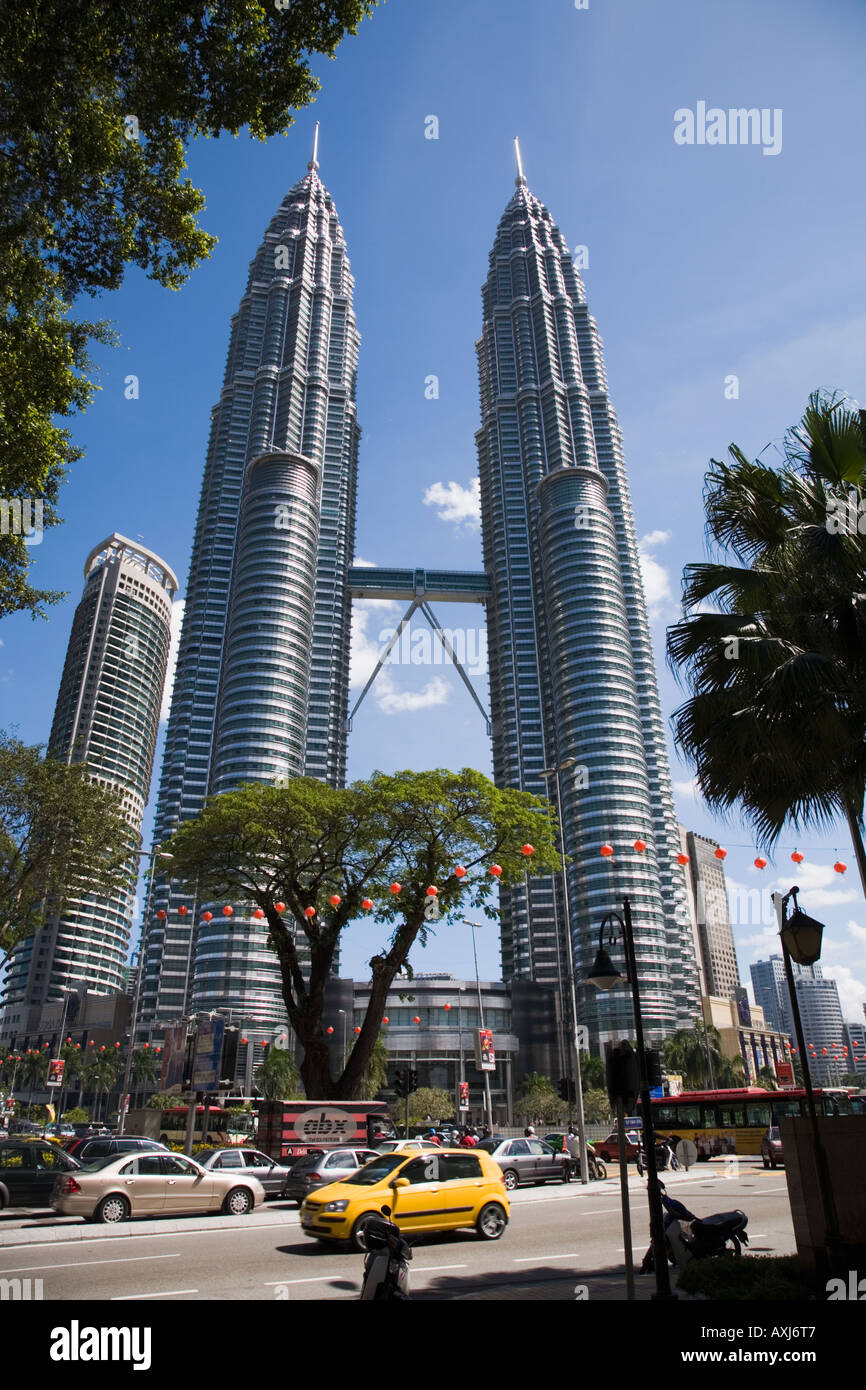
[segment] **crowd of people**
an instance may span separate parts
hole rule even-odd
[[[440,1146],[473,1148],[481,1141],[492,1137],[492,1132],[487,1125],[482,1126],[480,1130],[474,1126],[466,1126],[455,1124],[447,1127],[444,1135],[431,1126],[425,1137],[428,1141]]]

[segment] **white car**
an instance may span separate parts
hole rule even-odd
[[[383,1142],[375,1146],[375,1151],[382,1154],[396,1152],[430,1150],[439,1150],[441,1146],[430,1141],[418,1138],[416,1139],[401,1139]]]

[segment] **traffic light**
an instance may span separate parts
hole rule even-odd
[[[558,1085],[558,1093],[561,1099],[571,1105],[576,1104],[576,1085],[574,1081],[568,1078],[560,1078]]]
[[[416,1070],[409,1070],[408,1075],[408,1089],[407,1094],[410,1094],[414,1092],[418,1089],[418,1075]]]
[[[402,1097],[408,1094],[406,1072],[403,1070],[399,1070],[395,1073],[394,1082],[394,1089],[396,1097]]]
[[[648,1084],[650,1088],[657,1088],[663,1086],[663,1081],[661,1059],[661,1052],[657,1049],[645,1049],[645,1055]]]
[[[558,1082],[558,1093],[561,1100],[566,1101],[569,1099],[568,1092],[568,1080],[565,1078],[560,1078]]]
[[[606,1044],[606,1081],[609,1098],[614,1105],[621,1099],[626,1110],[631,1110],[640,1092],[640,1081],[637,1055],[628,1041],[623,1040],[617,1044]]]

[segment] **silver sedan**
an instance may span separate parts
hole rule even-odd
[[[261,1184],[267,1197],[281,1197],[285,1195],[287,1182],[291,1171],[288,1165],[279,1163],[260,1151],[238,1147],[199,1150],[196,1160],[208,1170],[235,1174],[239,1177],[251,1173]]]
[[[167,1214],[200,1214],[217,1211],[232,1215],[244,1215],[265,1201],[265,1190],[252,1174],[209,1171],[192,1159],[180,1154],[151,1152],[108,1156],[57,1178],[50,1204],[61,1215],[78,1215],[90,1220],[112,1224],[139,1217],[152,1217]]]

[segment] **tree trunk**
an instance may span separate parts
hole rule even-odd
[[[860,822],[853,801],[849,796],[845,795],[843,799],[848,824],[864,897],[866,897],[866,854],[860,829]]]

